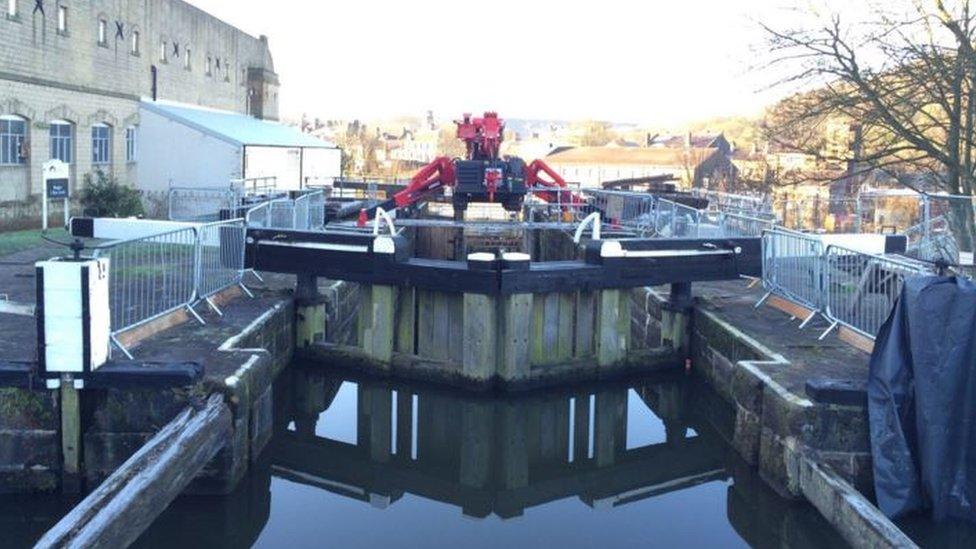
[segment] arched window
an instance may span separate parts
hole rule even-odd
[[[130,54],[135,55],[139,55],[140,51],[140,33],[138,30],[134,30],[131,34]]]
[[[7,0],[7,18],[15,18],[19,15],[19,11],[18,0]]]
[[[109,125],[102,123],[97,123],[92,126],[92,165],[106,165],[111,163],[111,153],[112,129]]]
[[[27,153],[25,144],[26,140],[27,127],[26,120],[20,117],[12,115],[4,115],[0,117],[0,165],[20,165],[25,164]]]
[[[69,164],[73,162],[74,154],[73,140],[74,132],[73,125],[69,122],[65,120],[55,120],[50,123],[49,136],[50,134],[50,155],[52,159],[57,159]]]

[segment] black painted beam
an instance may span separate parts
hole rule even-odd
[[[261,271],[309,275],[360,283],[407,286],[425,289],[494,295],[504,294],[625,288],[675,283],[737,279],[742,275],[761,276],[761,244],[759,238],[669,240],[627,239],[616,241],[594,241],[586,246],[586,260],[531,263],[528,269],[506,268],[502,262],[491,262],[488,267],[469,267],[468,262],[411,258],[407,257],[409,244],[403,237],[383,237],[394,249],[377,250],[377,237],[370,234],[318,232],[264,229],[250,229],[248,233],[246,266]],[[619,243],[622,254],[606,256],[600,253],[604,246],[615,242]]]

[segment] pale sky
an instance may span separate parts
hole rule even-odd
[[[267,34],[281,83],[281,115],[294,117],[303,112],[326,118],[370,118],[421,114],[432,108],[439,117],[452,117],[467,112],[494,110],[509,118],[576,119],[586,118],[668,125],[716,116],[753,113],[773,98],[761,91],[770,77],[749,70],[756,58],[754,47],[762,43],[762,34],[754,20],[783,16],[783,0],[609,0],[587,1],[490,0],[486,1],[390,0],[189,0],[193,4],[254,35]]]

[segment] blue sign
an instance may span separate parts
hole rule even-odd
[[[46,182],[46,195],[48,199],[65,199],[69,197],[69,180],[66,178],[60,179],[48,179]]]

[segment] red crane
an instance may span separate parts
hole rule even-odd
[[[563,178],[543,161],[536,159],[527,165],[521,158],[510,156],[500,157],[500,149],[504,133],[505,122],[494,112],[485,112],[482,118],[464,114],[462,120],[456,120],[456,136],[465,143],[466,155],[463,159],[439,157],[418,171],[404,189],[396,193],[393,198],[380,206],[386,209],[398,208],[417,204],[448,187],[453,189],[453,203],[456,217],[464,212],[469,202],[500,202],[508,211],[520,211],[526,194],[531,193],[547,202],[564,204],[566,209],[583,202],[581,198],[571,191]]]

